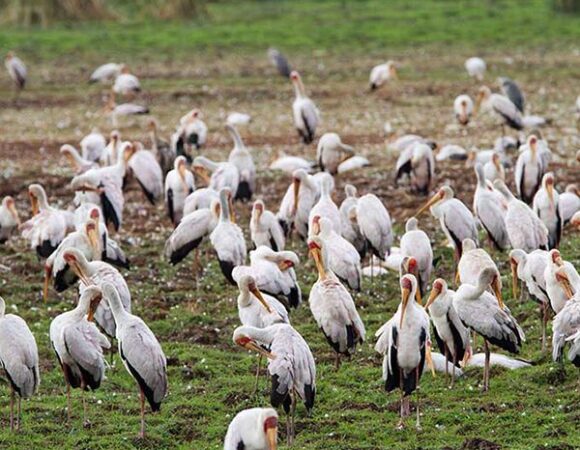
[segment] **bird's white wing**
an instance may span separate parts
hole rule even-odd
[[[131,157],[128,164],[148,199],[152,204],[163,196],[163,172],[156,158],[150,151],[144,150],[140,150]]]
[[[64,328],[63,333],[64,342],[68,352],[75,362],[97,380],[101,380],[105,370],[105,364],[103,356],[103,348],[110,348],[110,343],[106,337],[100,332],[94,324],[84,320],[68,325]]]
[[[215,227],[215,222],[212,217],[212,212],[208,209],[198,209],[184,217],[169,237],[166,242],[164,251],[167,258],[173,259],[177,257],[176,253],[188,252],[197,247],[203,238],[211,233]]]

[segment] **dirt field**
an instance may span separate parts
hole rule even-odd
[[[268,404],[265,380],[257,398],[250,398],[254,358],[234,348],[230,336],[238,323],[234,288],[225,284],[211,251],[206,254],[207,270],[196,286],[187,261],[173,269],[161,256],[163,245],[172,230],[163,205],[149,206],[134,182],[127,193],[123,228],[117,237],[132,261],[132,269],[124,272],[133,296],[134,311],[152,326],[169,358],[170,394],[161,413],[147,418],[150,433],[145,441],[138,440],[138,398],[136,389],[117,356],[103,388],[89,395],[93,429],[82,429],[80,394],[75,395],[73,428],[65,426],[64,382],[48,343],[48,324],[55,315],[71,307],[77,295],[73,288],[61,295],[52,292],[48,305],[41,302],[42,265],[20,237],[0,248],[0,263],[10,270],[0,273],[0,292],[9,306],[28,321],[37,339],[42,361],[40,394],[24,404],[24,428],[16,437],[7,431],[8,395],[1,396],[0,445],[4,448],[44,447],[85,448],[220,448],[228,422],[240,408]],[[373,352],[374,332],[395,310],[400,299],[394,274],[365,287],[356,298],[369,338],[361,350],[335,374],[330,350],[314,323],[306,303],[291,318],[316,355],[319,377],[319,395],[312,420],[299,407],[296,448],[317,449],[433,448],[473,449],[510,448],[578,448],[580,441],[577,430],[579,397],[578,372],[568,367],[567,376],[559,380],[548,356],[540,354],[536,306],[511,299],[507,255],[496,254],[503,277],[506,300],[529,335],[522,356],[538,364],[517,374],[493,368],[491,394],[479,394],[481,371],[473,369],[449,392],[442,377],[424,376],[421,392],[425,432],[395,431],[398,395],[382,391],[380,358]],[[344,184],[355,183],[360,193],[372,192],[381,197],[395,221],[398,241],[404,222],[425,200],[394,184],[395,155],[386,148],[389,140],[407,133],[417,133],[443,144],[454,143],[468,147],[491,148],[501,129],[491,116],[479,116],[465,129],[453,122],[452,101],[461,92],[475,96],[479,84],[468,78],[463,68],[464,54],[393,54],[401,64],[400,80],[375,93],[368,93],[368,70],[381,60],[368,56],[313,54],[292,61],[303,73],[307,91],[322,111],[322,126],[317,135],[333,130],[372,162],[368,168],[336,177],[335,202],[342,201]],[[239,129],[259,168],[258,195],[275,211],[291,177],[267,170],[268,163],[281,152],[315,158],[315,146],[302,146],[293,127],[290,108],[294,93],[289,82],[275,75],[262,53],[242,58],[225,55],[221,59],[166,63],[130,61],[131,68],[142,78],[144,93],[136,102],[149,105],[166,140],[180,117],[193,107],[199,107],[209,128],[209,140],[201,153],[215,160],[225,159],[232,145],[223,127],[227,113],[234,111],[252,114],[252,123]],[[31,66],[31,87],[15,98],[5,77],[0,80],[0,196],[14,195],[23,218],[30,214],[26,188],[32,182],[43,183],[51,201],[65,208],[74,195],[68,184],[73,174],[57,152],[63,143],[76,144],[93,126],[108,134],[113,126],[102,113],[103,87],[85,84],[91,68],[102,61],[78,61],[73,58]],[[580,167],[572,157],[580,147],[574,104],[578,87],[577,55],[529,53],[511,55],[511,62],[502,54],[486,55],[489,69],[486,81],[497,91],[496,76],[507,75],[519,81],[526,94],[529,112],[549,117],[551,124],[541,129],[555,154],[553,166],[558,190],[579,179]],[[471,206],[476,175],[462,162],[438,162],[436,186],[449,183],[462,201]],[[443,235],[428,214],[421,219],[421,227],[430,232],[437,256],[443,256],[435,274],[451,280],[451,251],[441,247]],[[308,258],[303,244],[295,238],[289,246],[300,255],[302,264],[298,271],[303,291],[308,292],[316,274]],[[147,142],[144,118],[123,120],[119,128],[123,138]],[[562,253],[577,265],[580,259],[578,234],[566,229]],[[250,205],[238,204],[235,211],[247,236]],[[384,123],[391,123],[394,135],[385,136]]]

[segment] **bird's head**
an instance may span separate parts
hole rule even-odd
[[[77,249],[72,248],[65,251],[63,255],[63,258],[68,265],[83,283],[85,286],[89,286],[93,284],[90,280],[86,270],[87,266],[87,261],[83,254]]]
[[[563,266],[563,261],[560,253],[558,249],[553,249],[551,250],[550,251],[549,256],[553,264],[560,267]]]
[[[248,350],[254,351],[265,357],[269,359],[275,359],[276,356],[271,352],[264,349],[252,338],[248,335],[245,329],[247,327],[239,327],[234,331],[233,340],[235,344]]]
[[[321,217],[320,215],[315,215],[312,220],[312,227],[311,232],[313,235],[317,235],[320,233],[321,229],[320,225]]]
[[[153,118],[152,118],[148,120],[147,125],[147,129],[150,131],[156,131],[158,127],[157,121]]]
[[[406,274],[401,277],[400,281],[401,293],[401,316],[400,320],[399,327],[403,326],[404,319],[408,303],[413,291],[416,289],[417,284],[416,279],[412,274]]]
[[[512,278],[512,295],[515,300],[518,296],[518,283],[519,285],[518,270],[519,264],[524,260],[526,256],[524,251],[520,249],[513,249],[509,255],[510,259],[510,263]]]
[[[266,436],[268,446],[268,450],[277,450],[277,444],[278,422],[278,416],[275,410],[271,408],[267,408],[264,413],[262,417],[263,427],[263,431]]]
[[[429,308],[440,296],[445,294],[447,290],[447,284],[445,280],[440,277],[433,282],[432,289],[430,293],[429,297],[425,306],[425,309]]]
[[[87,320],[91,322],[94,321],[94,315],[97,308],[102,299],[103,295],[101,290],[97,285],[88,286],[83,292],[81,298],[82,303],[87,302],[87,309],[88,307],[87,316]]]
[[[262,305],[268,313],[273,312],[269,304],[261,292],[258,288],[255,280],[253,276],[247,275],[243,275],[238,282],[238,286],[241,291],[246,291],[251,293]]]
[[[553,206],[554,204],[554,174],[551,172],[547,172],[544,176],[542,181],[550,202]]]
[[[320,279],[326,279],[326,271],[323,259],[323,243],[321,239],[317,236],[311,236],[308,241],[309,252],[315,263]]]
[[[440,188],[436,194],[417,211],[414,215],[414,217],[417,217],[426,210],[442,201],[452,197],[454,192],[447,186],[443,186],[445,187]],[[450,192],[448,192],[451,191],[451,195]]]
[[[491,95],[491,91],[489,87],[487,86],[481,86],[478,91],[478,92],[474,109],[474,114],[477,114],[483,102],[488,99]]]
[[[15,56],[13,51],[9,51],[9,53],[8,51],[5,57],[5,60],[8,61],[12,60],[14,57]]]
[[[85,232],[88,238],[91,248],[95,251],[100,250],[100,241],[98,231],[98,224],[94,219],[89,219],[85,224]]]
[[[574,296],[574,291],[567,272],[565,267],[562,267],[557,270],[555,274],[555,278],[562,288],[568,300]]]
[[[40,210],[40,205],[43,200],[46,200],[46,195],[44,189],[41,185],[37,184],[33,184],[29,186],[28,191],[29,198],[31,203],[31,207],[33,216],[37,215]]]
[[[293,70],[290,74],[290,79],[294,82],[299,81],[300,79],[300,75],[297,71]]]

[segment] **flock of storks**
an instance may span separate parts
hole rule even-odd
[[[122,140],[120,131],[112,130],[109,141],[95,129],[80,142],[81,151],[68,144],[60,148],[75,174],[69,185],[75,194],[71,207],[62,210],[52,205],[41,183],[27,188],[33,216],[22,223],[13,197],[4,197],[0,211],[0,241],[5,242],[18,231],[44,263],[44,299],[52,288],[58,292],[78,287],[78,306],[52,319],[49,337],[64,376],[71,419],[70,389],[96,390],[104,379],[106,367],[104,352],[116,338],[121,360],[140,388],[141,436],[145,436],[145,403],[157,412],[168,390],[166,359],[160,343],[145,322],[131,313],[131,292],[119,268],[129,268],[129,260],[113,236],[123,228],[124,190],[130,177],[136,179],[151,204],[164,199],[174,228],[165,245],[164,253],[170,264],[178,264],[194,251],[194,277],[204,274],[198,251],[206,240],[214,250],[225,280],[239,288],[238,308],[241,325],[233,333],[234,344],[260,354],[256,375],[256,387],[263,356],[268,360],[272,408],[249,408],[236,415],[225,434],[225,450],[273,450],[278,444],[278,407],[287,412],[287,444],[293,443],[295,410],[300,399],[310,414],[316,398],[316,365],[308,343],[290,323],[290,311],[303,303],[295,268],[301,263],[296,253],[284,249],[287,241],[296,235],[306,243],[319,277],[309,291],[308,303],[314,318],[336,356],[336,369],[366,338],[365,327],[351,294],[361,290],[362,278],[378,276],[388,268],[400,273],[401,304],[393,317],[376,332],[376,351],[383,355],[383,375],[386,391],[401,390],[400,427],[411,413],[408,397],[417,389],[424,370],[443,371],[454,379],[467,364],[484,365],[483,389],[488,390],[491,363],[517,368],[528,364],[490,351],[491,344],[517,354],[525,340],[524,332],[502,298],[502,278],[495,261],[483,247],[479,231],[485,233],[490,247],[508,252],[515,301],[520,281],[542,310],[542,350],[546,345],[546,327],[552,315],[553,360],[562,362],[564,347],[569,345],[568,360],[580,367],[580,278],[574,265],[563,259],[558,249],[564,227],[580,227],[580,199],[577,185],[558,193],[555,174],[549,171],[553,154],[539,129],[546,121],[542,117],[524,115],[525,99],[517,83],[507,78],[499,79],[503,95],[481,86],[474,102],[467,94],[458,95],[452,107],[459,126],[467,126],[480,108],[496,116],[503,131],[493,150],[468,151],[457,145],[441,146],[419,135],[404,135],[390,141],[389,149],[397,153],[396,180],[418,195],[431,193],[437,166],[447,160],[465,160],[477,179],[472,209],[455,196],[451,186],[441,186],[408,222],[396,248],[390,215],[383,201],[371,192],[359,196],[356,186],[344,185],[345,199],[339,206],[334,201],[335,175],[370,164],[335,133],[325,133],[317,142],[316,162],[297,156],[282,156],[269,167],[290,174],[291,180],[276,213],[260,199],[254,201],[248,228],[254,250],[248,253],[245,236],[236,220],[234,201],[249,202],[255,195],[258,170],[237,129],[252,120],[249,115],[235,112],[228,116],[226,128],[234,144],[227,161],[214,161],[199,154],[206,144],[208,129],[198,108],[181,117],[169,143],[159,137],[157,121],[149,120],[150,145]],[[34,337],[22,318],[5,312],[5,302],[0,298],[0,361],[11,387],[10,427],[20,426],[20,399],[32,396],[40,383],[38,353]],[[119,116],[148,113],[148,108],[131,103],[115,104],[116,95],[135,100],[141,91],[139,79],[123,64],[108,63],[95,70],[89,81],[112,84],[106,108],[116,126]],[[268,54],[282,75],[290,78],[296,94],[292,109],[296,129],[306,146],[315,140],[321,113],[307,94],[301,78],[279,51],[271,49]],[[419,218],[426,209],[437,219],[456,257],[455,280],[433,279],[432,239],[419,227]],[[371,69],[371,92],[397,79],[397,62],[390,61]],[[11,52],[5,59],[7,70],[19,90],[25,87],[28,73],[22,61]],[[471,58],[464,63],[468,74],[482,81],[487,67],[481,58]],[[533,128],[521,142],[505,135],[505,126],[518,130]],[[471,352],[478,335],[483,339],[484,355]],[[578,155],[569,155],[568,166],[578,174]],[[505,182],[512,169],[517,193],[512,193]],[[430,352],[432,336],[441,353]],[[14,399],[18,399],[18,413],[14,418]],[[370,268],[360,264],[368,255]],[[83,395],[85,424],[89,424]],[[419,427],[420,413],[417,401],[416,418]],[[580,97],[575,104],[580,115]]]

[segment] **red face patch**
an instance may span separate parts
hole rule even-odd
[[[251,340],[250,338],[246,336],[242,336],[236,340],[236,343],[240,346],[246,346]]]
[[[284,264],[289,267],[294,267],[294,262],[290,260],[284,260]]]
[[[552,253],[552,261],[555,262],[559,259],[560,255],[560,252],[556,250],[555,249]]]
[[[438,291],[441,291],[443,288],[443,283],[440,281],[435,281],[434,284],[434,289]]]
[[[404,289],[411,290],[412,288],[412,284],[411,280],[407,277],[403,277],[401,281],[401,287]]]
[[[277,417],[268,417],[264,422],[264,432],[268,432],[266,431],[269,429],[277,428],[278,424],[278,421]]]
[[[76,259],[74,255],[67,253],[66,252],[63,256],[64,260],[68,263],[76,261]]]
[[[90,215],[91,219],[98,219],[100,214],[99,215],[99,210],[95,208],[96,209],[92,209]]]
[[[408,268],[409,272],[415,272],[417,268],[417,263],[416,259],[411,257],[408,261]]]
[[[308,248],[311,250],[315,249],[319,249],[321,248],[316,242],[312,241],[310,243],[309,241]]]

